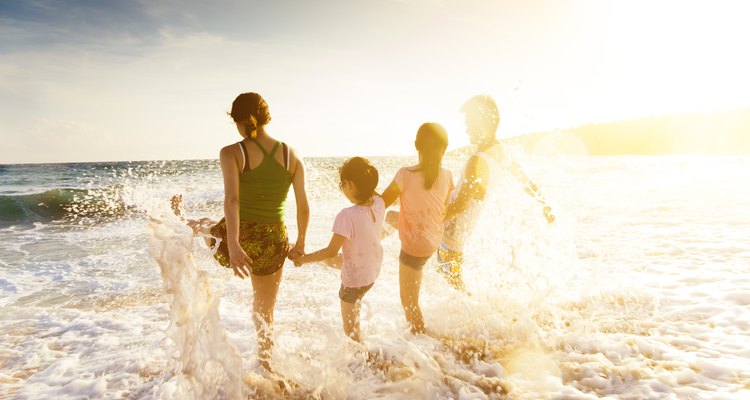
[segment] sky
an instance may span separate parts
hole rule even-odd
[[[241,139],[227,114],[236,95],[254,90],[268,101],[272,117],[267,132],[293,146],[302,156],[413,155],[413,140],[420,123],[434,121],[449,129],[451,149],[468,144],[459,107],[470,97],[484,92],[496,98],[501,114],[500,138],[531,132],[569,128],[584,124],[675,113],[737,109],[750,106],[750,53],[747,49],[750,27],[746,20],[750,6],[743,1],[469,0],[178,1],[174,0],[1,0],[0,13],[0,164],[25,163],[217,158],[221,147]]]

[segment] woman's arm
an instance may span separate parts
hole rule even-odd
[[[309,205],[305,187],[305,178],[304,163],[297,157],[296,153],[291,152],[295,167],[293,174],[293,180],[292,182],[294,190],[297,209],[297,221],[298,233],[295,245],[289,252],[289,258],[293,260],[303,255],[305,251],[306,232],[308,227],[310,214]]]
[[[327,247],[306,255],[294,260],[295,266],[301,266],[302,264],[322,261],[334,257],[338,255],[338,253],[346,239],[344,236],[334,233]]]
[[[239,169],[234,152],[237,150],[228,145],[222,149],[220,153],[220,162],[223,176],[225,197],[224,202],[224,210],[227,232],[227,243],[230,261],[230,265],[237,276],[241,278],[250,276],[250,270],[249,265],[253,263],[252,259],[247,255],[241,247],[239,241]]]

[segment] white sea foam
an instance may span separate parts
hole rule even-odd
[[[342,332],[338,299],[338,272],[319,265],[285,268],[276,309],[272,365],[289,383],[258,373],[255,332],[250,316],[252,292],[249,281],[237,279],[216,264],[202,241],[192,239],[184,225],[160,215],[171,192],[184,192],[188,216],[220,216],[219,169],[160,175],[159,169],[117,173],[125,203],[149,211],[94,226],[44,224],[0,228],[0,398],[226,398],[267,396],[340,398],[699,399],[745,399],[750,397],[750,299],[746,294],[750,281],[750,218],[745,209],[750,202],[750,161],[734,158],[631,158],[530,159],[527,169],[553,205],[559,221],[547,226],[537,205],[509,180],[503,183],[467,248],[466,281],[472,296],[457,294],[427,265],[421,300],[428,328],[436,332],[435,338],[409,335],[398,298],[398,239],[394,234],[384,240],[385,261],[381,278],[363,300],[362,325],[366,350],[383,353],[380,364],[368,365],[361,350],[347,342]],[[308,163],[313,215],[307,248],[313,250],[328,243],[333,216],[347,201],[334,188],[337,159]],[[375,160],[383,178],[382,186],[404,160]],[[294,237],[292,200],[287,222]],[[448,160],[451,167],[460,166],[461,160]]]

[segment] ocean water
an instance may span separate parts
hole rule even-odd
[[[188,217],[222,217],[221,171],[216,160],[0,166],[0,398],[22,399],[213,399],[255,398],[390,399],[749,399],[750,391],[750,157],[551,157],[522,159],[527,172],[540,187],[559,218],[547,225],[537,204],[502,172],[466,251],[465,277],[470,296],[454,291],[427,263],[420,300],[431,337],[409,334],[398,297],[398,236],[394,233],[383,240],[385,260],[379,280],[363,301],[362,318],[363,350],[379,353],[379,363],[365,363],[362,349],[345,340],[340,322],[338,271],[320,265],[286,266],[276,306],[272,365],[283,379],[262,373],[257,362],[250,281],[234,278],[211,258],[211,251],[170,213],[168,198],[182,192]],[[310,252],[327,244],[335,212],[349,204],[336,187],[339,158],[308,158],[307,183],[312,213],[307,248]],[[398,168],[415,160],[407,157],[373,157],[384,189]],[[292,238],[296,236],[294,201],[290,198],[287,222]],[[450,158],[444,162],[457,176],[463,160]]]

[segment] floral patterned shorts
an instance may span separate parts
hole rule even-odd
[[[442,243],[437,252],[437,271],[443,275],[454,288],[461,290],[465,290],[465,285],[462,276],[462,265],[464,261],[463,252],[448,249]]]
[[[275,273],[282,267],[290,249],[286,227],[283,222],[273,223],[262,223],[247,221],[240,221],[239,234],[239,241],[242,248],[253,261],[249,266],[254,275],[267,275]],[[214,257],[224,267],[231,268],[226,240],[226,223],[223,217],[219,222],[210,229],[210,234],[216,238],[221,240]],[[210,242],[212,247],[216,247],[216,239],[212,238]]]

